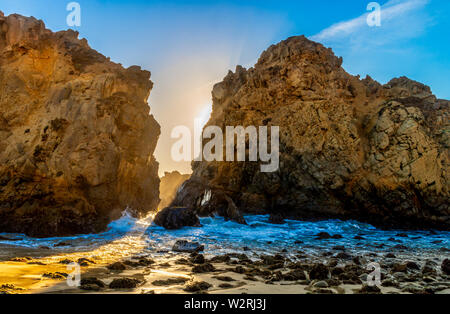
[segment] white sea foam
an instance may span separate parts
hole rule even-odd
[[[309,254],[321,253],[325,250],[330,250],[336,246],[345,246],[349,251],[366,252],[374,251],[374,246],[385,245],[375,251],[389,251],[396,245],[401,244],[409,248],[407,252],[411,254],[422,254],[426,252],[438,252],[442,247],[450,249],[450,232],[410,231],[383,231],[368,224],[351,221],[332,220],[313,222],[288,220],[282,225],[268,224],[268,216],[245,216],[249,225],[242,225],[219,218],[201,218],[202,228],[187,227],[179,230],[167,230],[152,224],[152,217],[140,220],[135,219],[126,212],[121,218],[110,224],[107,231],[97,234],[55,238],[37,239],[18,234],[1,234],[6,237],[20,239],[16,241],[0,241],[0,244],[20,247],[35,248],[45,246],[58,251],[89,250],[111,243],[118,243],[118,255],[125,246],[134,247],[138,241],[144,241],[148,252],[169,251],[176,240],[183,239],[199,242],[205,246],[205,252],[211,254],[218,254],[230,252],[242,252],[243,248],[247,247],[255,254],[264,254],[276,253],[283,249],[296,254],[299,249]],[[332,235],[340,234],[343,239],[318,240],[316,236],[320,232],[326,232]],[[57,247],[62,242],[69,244],[69,246]],[[408,237],[400,237],[399,233],[406,234]],[[360,236],[365,239],[355,239],[355,236]]]

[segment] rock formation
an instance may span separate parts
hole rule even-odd
[[[199,219],[196,213],[193,209],[188,208],[174,207],[167,207],[162,210],[158,212],[154,219],[155,224],[169,230],[173,230],[180,229],[187,226],[193,227],[197,227],[201,226]]]
[[[165,172],[165,175],[161,178],[160,187],[160,197],[161,201],[158,207],[159,209],[163,209],[169,206],[174,199],[178,190],[182,184],[190,178],[190,175],[184,175],[176,171],[171,172]]]
[[[138,214],[143,214],[156,209],[159,202],[159,189],[158,166],[153,154],[160,132],[160,126],[150,114],[147,100],[152,87],[150,73],[135,66],[125,69],[89,47],[86,39],[78,40],[78,33],[71,30],[54,33],[46,29],[42,21],[17,15],[4,16],[0,14],[0,232],[14,232],[37,236],[48,236],[98,232],[105,229],[108,222],[120,216],[121,212],[128,207]]]
[[[342,59],[335,56],[331,50],[302,36],[287,39],[265,51],[255,66],[247,70],[239,66],[213,88],[213,114],[207,125],[217,125],[223,129],[227,126],[280,126],[280,169],[273,173],[261,173],[258,162],[193,162],[193,176],[178,194],[172,205],[194,208],[203,216],[217,210],[226,216],[229,209],[234,206],[244,213],[268,213],[294,219],[314,219],[331,218],[354,219],[385,227],[450,228],[448,159],[449,161],[449,101],[437,99],[427,86],[403,77],[382,85],[368,77],[364,79],[350,75],[341,67]],[[213,200],[217,200],[214,208],[207,205]]]

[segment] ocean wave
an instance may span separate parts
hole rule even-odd
[[[40,248],[45,247],[56,250],[90,249],[119,240],[122,246],[128,241],[130,246],[134,245],[135,237],[143,238],[150,251],[170,250],[174,242],[179,239],[185,239],[199,242],[205,245],[207,252],[211,254],[238,251],[242,251],[245,246],[255,252],[267,253],[278,252],[282,249],[302,249],[310,253],[319,249],[324,250],[339,246],[344,246],[348,249],[362,251],[370,251],[376,246],[388,250],[396,245],[401,244],[411,251],[419,252],[449,248],[450,242],[450,232],[426,231],[386,231],[378,229],[368,224],[352,221],[329,220],[312,222],[288,220],[282,225],[276,225],[268,223],[269,217],[264,215],[246,216],[248,225],[238,224],[220,217],[201,218],[202,228],[187,227],[179,230],[167,230],[152,223],[152,216],[139,220],[131,216],[128,212],[124,212],[123,216],[109,225],[107,231],[99,234],[81,235],[40,239],[32,238],[19,234],[0,234],[4,237],[14,239],[14,241],[4,241],[0,240],[0,244],[12,246],[31,248]],[[319,240],[316,235],[321,232],[326,232],[332,235],[338,235],[343,238],[326,240]]]

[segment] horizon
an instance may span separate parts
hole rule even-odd
[[[124,4],[114,1],[98,1],[77,1],[81,4],[82,23],[80,27],[71,27],[80,33],[80,38],[86,38],[92,48],[124,66],[138,65],[151,72],[154,86],[149,99],[150,110],[163,129],[155,154],[160,165],[159,170],[160,177],[166,172],[192,173],[190,162],[175,162],[169,158],[171,146],[176,140],[170,138],[171,129],[183,124],[193,130],[194,118],[201,118],[205,124],[211,111],[211,93],[213,85],[222,81],[229,70],[233,71],[238,64],[248,69],[254,65],[262,52],[272,45],[292,36],[304,35],[308,38],[333,49],[334,53],[344,59],[343,68],[352,75],[369,76],[384,85],[394,77],[404,76],[429,86],[438,98],[450,99],[449,79],[450,69],[450,43],[444,40],[450,33],[450,20],[446,19],[445,9],[450,9],[450,2],[441,0],[399,0],[379,1],[382,9],[382,22],[380,27],[368,27],[365,23],[368,1],[349,1],[343,4],[328,0],[313,4],[302,1],[291,2],[259,1],[219,1],[212,3],[205,1],[130,1]],[[6,15],[15,13],[43,20],[47,28],[56,31],[68,29],[66,22],[68,1],[5,0],[0,8]]]

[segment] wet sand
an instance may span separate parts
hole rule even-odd
[[[41,250],[42,258],[16,258],[0,263],[0,292],[5,293],[21,294],[48,293],[54,294],[111,293],[140,294],[144,293],[159,294],[201,293],[218,294],[303,294],[311,293],[326,294],[380,293],[450,294],[450,277],[442,272],[440,260],[425,260],[417,263],[392,257],[378,259],[383,269],[381,289],[367,287],[364,282],[367,272],[364,263],[369,262],[372,256],[324,256],[321,262],[300,254],[295,261],[285,257],[281,253],[275,256],[263,256],[259,259],[249,259],[246,252],[216,256],[169,252],[161,252],[156,256],[143,253],[138,247],[135,253],[129,252],[128,257],[110,255],[107,246],[88,252],[77,252],[51,255],[51,251]],[[66,264],[70,261],[81,262],[81,286],[77,287],[70,286],[65,276],[70,276],[71,271]],[[111,284],[114,280],[120,284],[112,288]],[[125,287],[130,281],[132,286]],[[125,279],[123,283],[116,279]],[[38,255],[38,249],[33,254]]]

